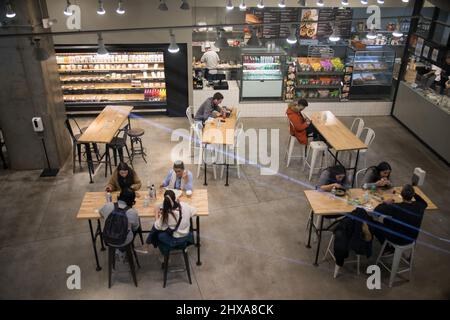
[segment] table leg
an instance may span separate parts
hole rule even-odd
[[[333,165],[337,165],[338,159],[338,157],[339,151],[336,151],[335,158],[335,164]]]
[[[313,221],[314,217],[314,213],[313,210],[311,210],[310,215],[310,220],[309,218],[310,223],[308,239],[308,242],[306,246],[307,248],[311,248],[310,242],[311,244],[311,238],[313,226],[314,220]]]
[[[105,148],[105,177],[107,177],[108,165],[108,164],[110,161],[110,154],[108,145],[106,145]]]
[[[198,259],[196,264],[199,266],[203,264],[202,263],[200,259],[200,246],[201,248],[200,239],[200,220],[199,216],[196,217],[196,221],[197,239],[196,243]]]
[[[225,186],[229,186],[229,165],[227,162],[226,167],[226,181]]]
[[[318,241],[314,266],[318,266],[318,258],[320,250],[321,241],[323,225],[323,217],[321,217],[320,222],[318,233]]]
[[[105,251],[106,250],[104,244],[102,232],[101,227],[100,221],[98,218],[97,222],[97,226],[96,235],[97,238],[97,235],[100,236],[101,247],[101,251]]]
[[[203,151],[204,153],[202,158],[204,163],[204,185],[207,186],[207,174],[206,169],[207,171],[206,157],[207,153],[206,152],[207,145],[205,145],[205,148],[204,146]]]
[[[92,183],[94,182],[92,176],[92,175],[94,172],[94,168],[91,151],[90,144],[91,143],[86,143],[85,146],[86,150],[86,154],[88,165],[88,169],[89,173],[90,183]]]
[[[99,264],[98,255],[96,245],[96,237],[93,232],[92,223],[90,219],[88,221],[90,230],[91,238],[94,252],[96,263],[96,271],[100,271],[102,269]]]
[[[354,188],[355,178],[356,174],[358,165],[359,155],[360,150],[358,148],[355,161],[355,165],[353,169],[352,188],[353,186]]]

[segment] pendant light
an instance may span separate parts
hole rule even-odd
[[[361,2],[360,0],[361,4],[366,5],[368,4],[368,0],[361,0]]]
[[[161,11],[168,11],[168,8],[165,2],[165,0],[160,0],[160,5],[159,3],[158,9]]]
[[[246,7],[245,0],[241,0],[241,2],[239,6],[240,10],[246,10]]]
[[[324,5],[324,1],[322,0],[317,0],[316,5],[320,7],[323,7]]]
[[[101,56],[105,56],[108,55],[108,52],[106,48],[103,40],[102,35],[101,33],[98,33],[98,44],[97,55]]]
[[[403,32],[400,29],[400,23],[397,23],[396,26],[395,30],[392,32],[392,36],[398,38],[402,37],[403,36]]]
[[[410,1],[408,0],[402,0],[403,3],[408,3]]]
[[[229,10],[233,10],[234,8],[234,4],[233,6],[232,0],[228,0],[226,5],[226,9]]]
[[[69,16],[73,15],[72,14],[72,11],[69,10],[69,8],[71,5],[70,1],[68,0],[67,0],[67,4],[65,9],[64,11],[64,15]]]
[[[188,10],[190,9],[189,2],[188,4],[187,0],[182,0],[182,5],[181,3],[180,9],[184,10]]]
[[[263,0],[259,0],[257,6],[259,9],[263,9],[265,7],[264,2]]]
[[[375,32],[373,28],[371,28],[369,32],[366,36],[366,38],[372,40],[377,38],[377,34]]]
[[[377,0],[377,3],[380,4],[384,4],[384,0]]]
[[[12,5],[9,1],[6,5],[6,17],[9,18],[14,18],[16,15],[15,11],[13,10]]]
[[[125,14],[125,9],[124,9],[122,0],[119,0],[118,3],[118,7],[116,11],[117,13],[122,15]]]
[[[103,5],[103,1],[101,0],[97,1],[99,2],[99,5],[97,10],[97,14],[102,15],[104,15],[106,12]]]
[[[170,43],[168,49],[169,52],[173,54],[179,52],[180,50],[180,49],[176,42],[175,36],[172,31],[172,29],[169,30],[170,36]]]
[[[285,8],[286,7],[285,0],[279,0],[278,6],[281,8]]]
[[[290,34],[288,38],[286,40],[289,44],[293,45],[293,44],[297,43],[296,28],[295,26],[291,26]]]
[[[48,59],[49,58],[49,54],[48,53],[45,49],[40,47],[40,40],[40,39],[38,38],[34,39],[34,45],[33,54],[37,61],[44,61]]]
[[[329,37],[329,41],[334,42],[336,42],[340,40],[340,37],[336,31],[336,30],[335,26],[332,26],[332,33]]]
[[[341,0],[341,4],[344,6],[348,6],[349,5],[349,1],[347,0]]]

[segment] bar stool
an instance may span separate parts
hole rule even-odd
[[[147,156],[143,147],[141,138],[145,133],[144,129],[140,128],[134,128],[128,130],[128,136],[130,137],[131,143],[131,152],[130,161],[133,161],[135,155],[141,155],[146,164],[147,162],[145,158]],[[139,143],[139,147],[133,145],[138,145]]]
[[[134,250],[134,246],[132,241],[131,243],[122,247],[116,247],[106,244],[108,247],[108,288],[111,288],[112,269],[115,269],[115,251],[121,249],[125,250],[128,261],[130,267],[130,271],[135,285],[137,287],[137,283],[135,267],[133,259],[136,259],[136,263],[139,269],[140,267],[139,261],[135,251]]]
[[[125,162],[124,159],[123,152],[123,148],[125,148],[127,155],[130,160],[130,163],[133,168],[133,166],[132,159],[128,148],[126,142],[128,137],[129,125],[126,125],[124,128],[120,129],[115,137],[114,137],[110,143],[106,144],[106,152],[107,160],[106,160],[108,163],[109,153],[109,149],[113,149],[114,165],[117,166],[117,153],[118,153],[120,161],[121,162]],[[122,133],[122,137],[118,136]]]
[[[378,257],[376,261],[377,266],[380,262],[380,265],[390,272],[389,287],[391,287],[395,279],[396,275],[405,272],[409,272],[409,278],[411,279],[415,247],[415,242],[410,244],[401,246],[393,243],[388,240],[385,240],[382,246]],[[388,244],[392,246],[395,250],[393,254],[383,255],[385,248]],[[392,264],[390,269],[382,260],[384,258],[388,258],[393,256]],[[399,271],[400,264],[403,260],[407,267]],[[406,252],[410,251],[410,256],[409,260],[405,259],[403,256]]]
[[[310,169],[309,174],[309,179],[310,181],[314,170],[317,169],[323,169],[322,165],[318,168],[316,168],[316,163],[319,153],[321,156],[321,162],[322,164],[324,158],[327,165],[328,161],[328,157],[327,152],[328,147],[326,143],[322,141],[311,141],[307,149],[307,153],[303,169],[304,171],[307,165]],[[311,153],[311,160],[309,163],[308,160],[308,159]]]
[[[192,284],[190,272],[189,259],[188,261],[187,249],[188,245],[186,242],[186,244],[173,248],[172,248],[167,252],[165,252],[164,257],[164,264],[163,262],[162,267],[164,270],[164,277],[163,288],[166,288],[168,269],[169,271],[169,258],[171,253],[174,252],[179,252],[183,254],[184,261],[185,265],[185,269],[181,271],[186,271],[188,276],[189,284]]]
[[[299,143],[296,137],[295,136],[290,134],[285,155],[285,160],[287,157],[286,167],[289,167],[290,161],[293,158],[297,158],[301,159],[306,157],[303,155],[292,155],[293,153],[294,147],[296,143],[300,144]],[[289,121],[290,130],[295,131],[293,123],[287,117],[288,123]],[[302,149],[302,154],[306,154],[306,146],[301,144],[300,145]]]
[[[325,254],[323,258],[323,261],[325,261],[328,254],[330,254],[330,255],[334,261],[336,261],[335,257],[332,251],[331,250],[332,244],[334,243],[334,239],[335,237],[333,233],[332,235],[327,248]],[[361,255],[356,254],[356,260],[352,261],[347,261],[344,263],[355,263],[356,261],[357,267],[357,275],[360,275],[360,261]],[[339,272],[340,268],[341,267],[336,264],[335,263],[334,276],[332,277],[336,278]]]

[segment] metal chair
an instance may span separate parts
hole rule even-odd
[[[192,106],[188,106],[186,110],[186,115],[188,119],[190,128],[189,131],[189,146],[191,151],[192,151],[192,147],[194,143],[194,136],[195,138],[194,132],[194,128],[195,124],[193,116],[193,108]],[[194,155],[192,152],[191,156],[193,157]]]
[[[364,120],[361,118],[355,118],[352,123],[350,131],[351,130],[358,138],[360,137],[364,127]]]
[[[289,137],[286,149],[285,156],[285,160],[287,157],[286,167],[289,167],[290,161],[292,158],[296,158],[300,159],[305,158],[306,150],[306,146],[302,145],[300,145],[303,149],[303,155],[299,155],[293,156],[293,151],[295,144],[299,142],[295,136],[296,135],[291,135],[289,130]],[[291,127],[295,132],[295,128],[293,124],[288,117],[287,120],[289,124],[290,129],[291,131]]]
[[[133,281],[136,287],[138,286],[137,281],[134,260],[134,258],[139,269],[140,267],[139,261],[135,251],[134,250],[134,246],[132,242],[122,247],[116,247],[106,244],[108,247],[108,288],[111,288],[112,280],[112,269],[115,269],[115,251],[120,249],[125,250],[128,262],[130,267],[130,271],[133,279]]]
[[[334,242],[334,238],[335,238],[334,234],[332,234],[324,256],[323,259],[323,261],[325,261],[327,257],[328,254],[332,257],[333,261],[336,261],[335,257],[331,249],[332,245]],[[360,275],[360,261],[361,255],[356,254],[356,260],[349,261],[345,261],[346,264],[351,263],[356,263],[357,265],[357,275]],[[335,265],[334,273],[333,277],[336,278],[339,272],[340,268],[341,267],[336,264]]]
[[[131,128],[133,129],[129,129],[127,133],[130,138],[131,144],[131,154],[130,161],[132,161],[136,155],[141,155],[146,164],[147,162],[145,157],[147,156],[143,146],[141,137],[145,134],[145,130],[141,128]]]
[[[375,133],[373,129],[366,127],[362,130],[360,137],[364,137],[364,142],[367,146],[367,149],[364,149],[359,151],[360,155],[360,157],[364,156],[364,167],[367,167],[367,153],[369,150],[370,146],[373,142],[375,138]],[[351,166],[352,156],[354,153],[356,156],[356,151],[352,151],[350,152],[349,153],[349,163]]]
[[[131,167],[133,167],[132,158],[130,154],[129,150],[127,146],[128,133],[129,129],[129,125],[126,125],[124,128],[120,129],[110,143],[106,144],[106,157],[107,157],[106,161],[108,161],[109,155],[109,149],[112,149],[113,153],[114,163],[115,166],[117,166],[117,154],[118,154],[120,162],[125,162],[124,160],[123,149],[125,148]]]
[[[197,161],[198,161],[197,166],[197,178],[201,177],[200,176],[200,172],[203,166],[203,162],[207,160],[208,156],[213,159],[212,163],[214,179],[217,179],[215,160],[215,148],[211,149],[207,148],[202,142],[202,127],[201,123],[196,123],[194,126],[194,134],[196,142],[198,142],[198,146],[194,145],[194,152],[197,147],[197,149],[198,158]]]
[[[72,148],[73,168],[73,173],[75,173],[75,164],[77,156],[78,156],[78,160],[80,169],[81,169],[82,155],[82,144],[78,142],[79,137],[83,134],[82,133],[74,134],[69,119],[65,119],[65,125],[67,129],[72,140]]]
[[[367,168],[364,168],[356,172],[355,177],[355,184],[357,188],[361,187],[360,180],[360,176],[363,176],[364,178],[365,173],[367,170]]]

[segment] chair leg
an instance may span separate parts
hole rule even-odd
[[[287,160],[286,167],[289,167],[290,162],[292,155],[293,150],[295,142],[295,138],[292,136],[290,136],[289,145]]]
[[[333,278],[336,278],[339,272],[340,267],[337,265],[335,265],[335,268]]]
[[[399,267],[402,255],[402,251],[397,249],[395,249],[395,251],[391,269],[391,273],[389,281],[389,287],[392,287],[392,285],[397,274]]]
[[[200,147],[199,150],[198,162],[197,171],[197,178],[201,177],[200,176],[200,173],[203,160],[203,152],[204,148],[202,147]]]
[[[117,167],[117,152],[116,148],[113,147],[112,149],[113,151],[114,162],[114,166]]]
[[[81,170],[81,164],[82,156],[81,145],[79,144],[75,145],[77,146],[77,150],[78,156],[79,166]]]
[[[167,287],[166,286],[167,280],[168,267],[169,259],[169,255],[165,255],[167,256],[164,256],[164,277],[163,288]]]
[[[147,163],[146,158],[145,159],[146,153],[145,154],[143,146],[142,142],[142,139],[139,139],[140,146],[141,150],[141,154],[143,159],[145,163]]]
[[[126,252],[128,260],[130,267],[130,269],[134,283],[137,288],[138,284],[137,286],[136,272],[133,257],[133,255],[131,251],[132,249],[131,245],[129,245],[126,250]]]
[[[134,248],[135,250],[134,243],[131,243],[132,247],[131,250],[132,248],[132,252],[136,261],[136,264],[139,269],[141,268],[138,258],[136,251],[135,252]]]
[[[188,257],[186,249],[182,251],[184,252],[183,253],[185,264],[188,277],[189,283],[192,284],[190,272],[190,269]]]
[[[315,165],[317,158],[317,150],[313,150],[312,153],[310,165],[309,180],[310,182],[314,169],[315,169]]]
[[[236,161],[237,173],[239,179],[241,178],[240,171],[240,164],[239,159],[238,152],[239,151],[235,150],[235,153],[234,153]]]
[[[77,154],[76,151],[77,147],[75,143],[74,143],[72,148],[73,168],[73,173],[75,173],[76,155]]]
[[[95,153],[97,160],[100,160],[100,156],[98,147],[97,143],[93,143],[93,149]]]
[[[360,257],[362,256],[358,255],[356,256],[357,258],[357,275],[360,275]]]
[[[127,153],[128,159],[129,157],[131,167],[134,168],[133,165],[133,160],[131,156],[130,157],[130,153],[127,145],[125,143],[125,149]],[[122,158],[123,156],[123,150],[122,152]]]
[[[409,261],[409,280],[413,279],[412,278],[413,262],[414,261],[415,247],[412,247],[411,252],[410,258]]]
[[[120,147],[117,149],[118,153],[120,162],[125,162],[124,159],[123,151],[123,147]]]
[[[310,153],[310,149],[309,145],[304,149],[306,150],[303,168],[303,172],[305,170],[306,166],[308,163],[308,158]]]
[[[115,248],[111,247],[108,247],[108,288],[111,288],[112,267],[114,260]]]
[[[325,261],[327,256],[328,256],[328,253],[331,252],[330,248],[331,248],[334,238],[334,233],[331,237],[326,250],[322,261]]]
[[[378,265],[384,251],[387,244],[387,243],[385,240],[381,248],[375,264]]]

